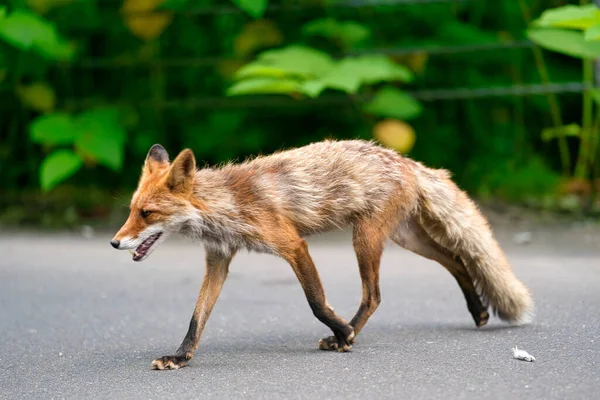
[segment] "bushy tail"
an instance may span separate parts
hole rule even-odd
[[[503,252],[494,237],[488,223],[472,200],[452,182],[448,173],[443,170],[435,170],[423,167],[417,173],[420,195],[420,222],[423,227],[434,240],[451,251],[462,259],[483,301],[487,301],[497,316],[506,321],[516,324],[526,324],[532,320],[534,306],[530,291],[514,274]]]

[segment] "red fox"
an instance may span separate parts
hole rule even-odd
[[[328,140],[218,168],[197,169],[193,152],[185,148],[171,163],[167,151],[160,145],[154,144],[148,152],[137,188],[132,197],[128,219],[110,243],[114,248],[131,250],[134,261],[143,261],[172,233],[179,232],[204,242],[206,253],[206,270],[187,333],[176,353],[153,360],[152,369],[176,369],[186,366],[196,352],[201,334],[226,279],[231,260],[240,249],[277,255],[290,264],[302,287],[314,316],[332,330],[333,335],[319,341],[318,348],[325,350],[349,351],[363,328],[380,303],[379,276],[380,259],[387,239],[446,268],[456,280],[466,300],[467,307],[477,327],[485,325],[489,319],[488,306],[503,320],[516,324],[529,323],[533,315],[533,301],[528,289],[514,274],[485,219],[470,198],[452,182],[447,171],[432,169],[370,141],[356,140]],[[356,314],[348,322],[334,312],[328,303],[316,268],[309,253],[304,237],[343,226],[352,226],[353,242],[362,283],[362,298]]]

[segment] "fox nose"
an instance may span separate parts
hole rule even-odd
[[[117,240],[114,239],[110,241],[111,246],[116,249],[118,249],[120,244],[121,243]]]

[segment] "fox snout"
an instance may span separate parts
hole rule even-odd
[[[153,251],[166,237],[169,234],[157,226],[147,229],[134,237],[129,236],[125,236],[118,234],[110,241],[110,245],[117,250],[129,250],[133,257],[133,261],[141,261],[148,257]]]

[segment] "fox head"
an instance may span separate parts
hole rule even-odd
[[[193,198],[196,163],[195,158],[191,150],[185,149],[170,163],[167,151],[159,144],[155,144],[150,148],[143,166],[137,189],[133,194],[130,205],[130,213],[125,223],[110,242],[115,249],[132,251],[134,261],[143,261],[163,241],[171,234],[177,232],[194,212]]]

